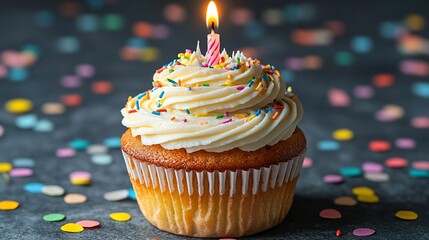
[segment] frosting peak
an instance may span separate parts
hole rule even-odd
[[[236,148],[246,151],[253,151],[267,145],[275,145],[278,141],[287,139],[294,131],[302,116],[302,107],[296,96],[290,92],[286,92],[286,85],[279,72],[273,67],[269,65],[262,65],[259,60],[254,60],[245,56],[242,52],[238,51],[229,56],[224,49],[221,55],[221,62],[212,68],[207,67],[206,60],[198,46],[194,52],[188,50],[184,53],[179,53],[178,58],[165,65],[154,74],[153,81],[154,88],[129,99],[122,111],[124,118],[122,122],[126,127],[131,128],[133,136],[140,135],[143,144],[148,145],[159,144],[167,149],[175,149],[184,148],[189,152],[204,150],[214,152],[221,152]]]

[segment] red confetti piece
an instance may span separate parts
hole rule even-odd
[[[322,210],[319,214],[320,217],[326,219],[340,219],[342,216],[340,212],[338,210],[334,209],[326,209]]]
[[[393,168],[403,168],[407,166],[408,165],[408,161],[404,158],[398,157],[392,157],[390,158],[385,160],[385,163],[386,167]]]
[[[386,88],[391,86],[394,85],[395,81],[395,79],[394,75],[387,73],[381,73],[383,74],[378,74],[373,77],[373,82],[374,86],[381,88]]]
[[[113,90],[113,86],[111,82],[107,81],[97,81],[92,84],[92,90],[95,94],[102,95],[108,94],[112,92]]]
[[[81,95],[79,94],[66,94],[68,95],[64,95],[61,97],[61,101],[65,106],[72,107],[77,107],[81,105],[83,100]]]
[[[342,235],[342,232],[338,229],[336,232],[336,236],[338,237]]]
[[[370,142],[368,146],[371,151],[376,152],[386,152],[390,150],[391,148],[391,144],[389,142],[382,140],[374,140]]]
[[[412,163],[412,167],[419,170],[429,170],[429,161],[427,160],[423,160],[419,161],[416,161]]]
[[[301,167],[305,168],[309,168],[312,167],[313,163],[313,160],[311,158],[305,157],[303,162],[303,166]]]

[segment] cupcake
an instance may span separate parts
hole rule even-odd
[[[306,140],[304,134],[297,126],[303,114],[301,103],[286,85],[278,70],[271,66],[247,57],[240,51],[228,55],[225,50],[221,54],[221,62],[213,67],[207,67],[205,57],[197,46],[197,50],[180,53],[179,57],[156,71],[153,77],[153,88],[134,97],[130,97],[121,112],[123,116],[122,124],[128,128],[122,137],[121,146],[130,180],[136,193],[138,205],[146,219],[157,228],[175,234],[196,237],[238,237],[254,234],[272,227],[283,221],[291,206],[306,148]]]

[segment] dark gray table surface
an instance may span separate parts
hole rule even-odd
[[[7,132],[0,139],[0,162],[27,156],[35,160],[34,175],[28,178],[12,178],[8,183],[0,182],[0,199],[13,199],[22,205],[15,211],[0,211],[0,239],[148,239],[155,237],[162,239],[182,239],[152,227],[141,214],[135,201],[107,202],[102,195],[108,191],[131,187],[119,149],[109,151],[114,157],[113,165],[99,166],[90,162],[89,155],[81,151],[75,158],[61,159],[55,156],[56,149],[63,147],[72,139],[81,138],[100,144],[107,137],[120,136],[125,129],[121,124],[120,110],[129,95],[134,95],[149,88],[153,72],[185,48],[194,49],[197,40],[205,41],[206,33],[201,11],[206,1],[181,1],[187,10],[187,20],[181,24],[170,24],[163,18],[162,11],[168,1],[162,0],[151,2],[143,1],[123,1],[97,9],[90,8],[87,1],[77,1],[82,7],[82,13],[90,13],[100,16],[106,13],[118,13],[125,18],[125,27],[117,32],[97,31],[93,33],[84,33],[76,30],[74,18],[60,17],[57,10],[60,1],[0,1],[0,51],[20,48],[23,44],[32,43],[40,47],[42,54],[35,66],[29,68],[29,80],[14,83],[0,78],[0,122]],[[309,22],[285,23],[277,27],[264,27],[265,33],[261,38],[247,38],[241,27],[231,25],[225,12],[221,21],[222,46],[231,51],[247,45],[258,49],[264,61],[284,70],[284,58],[292,56],[319,55],[324,63],[320,70],[295,72],[293,86],[305,108],[305,115],[300,125],[308,139],[308,156],[314,160],[314,167],[302,171],[291,211],[282,224],[248,239],[333,239],[338,228],[344,233],[343,239],[357,238],[350,233],[357,227],[368,227],[378,232],[367,239],[429,239],[429,215],[427,179],[416,179],[409,176],[406,169],[398,170],[385,169],[392,179],[383,183],[373,183],[361,177],[346,179],[345,184],[329,185],[322,181],[323,175],[335,173],[343,166],[359,166],[365,161],[382,162],[390,156],[403,156],[411,161],[429,159],[428,129],[414,129],[409,124],[414,116],[428,116],[428,100],[411,95],[410,85],[416,81],[427,81],[429,79],[405,76],[398,69],[401,59],[411,58],[398,53],[395,41],[382,38],[379,33],[379,25],[387,20],[398,22],[411,13],[421,14],[428,19],[429,2],[416,0],[354,1],[246,1],[232,1],[218,1],[226,13],[235,7],[246,6],[254,10],[256,19],[260,19],[262,10],[269,8],[282,8],[287,4],[309,3],[316,9],[315,17]],[[160,40],[149,40],[150,44],[161,50],[161,60],[153,62],[125,61],[119,57],[119,50],[132,35],[132,24],[138,20],[167,24],[171,30],[170,38]],[[375,97],[369,100],[352,99],[352,104],[345,108],[335,108],[329,105],[326,92],[333,87],[341,88],[351,94],[353,87],[360,84],[371,84],[372,76],[380,72],[390,72],[396,76],[397,83],[389,89],[377,89]],[[52,133],[37,133],[16,128],[14,123],[16,116],[6,112],[3,107],[5,101],[17,97],[29,98],[34,102],[36,115],[50,119],[57,126]],[[346,34],[325,47],[300,47],[291,42],[289,36],[292,29],[300,27],[320,28],[326,20],[341,20],[346,25]],[[85,204],[68,205],[60,198],[24,192],[23,186],[30,181],[61,185],[69,192],[78,192],[89,196]],[[379,204],[359,204],[353,207],[334,206],[333,198],[345,195],[352,196],[351,188],[361,185],[373,187],[381,199]],[[44,102],[59,101],[60,95],[77,91],[84,96],[84,104],[77,108],[69,108],[62,116],[46,116],[39,110]],[[75,65],[88,62],[96,67],[96,76],[86,81],[82,87],[76,90],[63,89],[58,82],[61,77],[73,73]],[[414,150],[393,149],[386,153],[372,153],[366,146],[372,139],[385,139],[391,141],[400,137],[411,137],[418,143]],[[332,131],[343,127],[352,129],[356,135],[353,141],[341,143],[341,150],[330,152],[317,150],[317,141],[331,139]],[[405,117],[393,122],[381,123],[374,119],[374,113],[388,103],[398,104],[405,109]],[[65,233],[60,230],[62,223],[94,218],[101,222],[101,228],[74,234]],[[366,54],[353,54],[349,41],[356,35],[369,35],[374,41],[374,50]],[[73,54],[60,54],[56,47],[57,38],[67,35],[77,37],[81,43],[81,50]],[[77,170],[85,170],[93,173],[93,183],[87,187],[71,185],[67,174]],[[90,93],[90,83],[100,79],[110,80],[116,88],[111,95],[99,96]],[[41,10],[50,11],[56,16],[54,26],[44,29],[34,26],[34,15]],[[356,59],[351,66],[341,67],[334,63],[334,54],[339,51],[351,51]],[[318,212],[326,208],[336,208],[343,213],[342,219],[329,221],[319,218]],[[416,211],[421,217],[416,221],[401,221],[394,217],[395,212],[404,209]],[[42,220],[42,215],[53,212],[65,213],[68,219],[62,222],[50,223]],[[123,211],[133,215],[130,222],[114,222],[109,217],[110,212]],[[428,27],[421,33],[428,39]],[[416,58],[428,61],[427,55]]]

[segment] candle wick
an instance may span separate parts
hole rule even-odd
[[[211,33],[213,34],[214,33],[215,25],[214,21],[212,21],[211,24]]]

